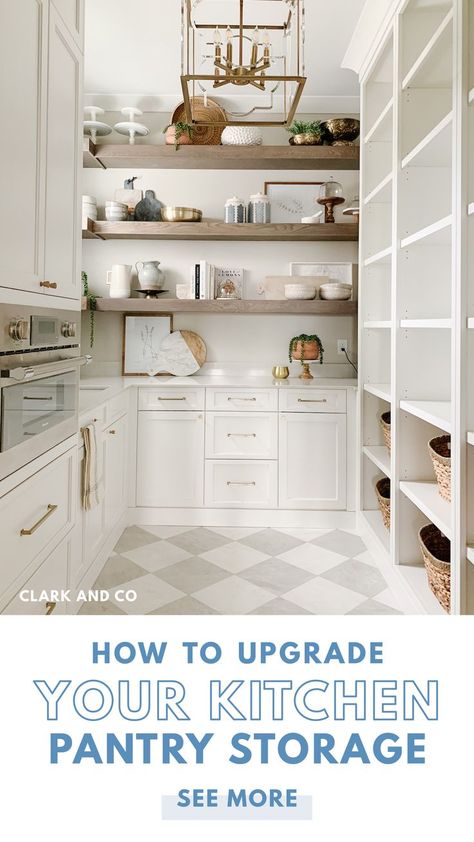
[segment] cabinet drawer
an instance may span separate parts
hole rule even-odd
[[[167,388],[157,389],[149,387],[140,389],[138,406],[139,410],[161,410],[165,411],[188,410],[200,410],[204,409],[204,389],[178,388]]]
[[[277,414],[249,413],[241,412],[219,413],[207,412],[206,417],[206,458],[249,459],[277,459]]]
[[[101,406],[86,412],[80,415],[79,422],[80,428],[87,426],[92,423],[96,421],[100,422],[102,426],[105,426],[106,418],[106,410],[105,405],[101,405]],[[79,446],[82,446],[83,443],[81,435],[79,438]]]
[[[108,401],[105,408],[106,420],[106,425],[109,425],[127,413],[129,404],[129,392],[128,390],[116,396]]]
[[[18,486],[0,500],[0,533],[2,537],[2,563],[0,567],[0,596],[22,576],[26,574],[36,559],[60,533],[65,534],[73,526],[75,513],[75,498],[77,455],[77,449],[68,452]]]
[[[207,460],[205,472],[205,505],[212,508],[277,508],[277,461],[213,461]]]
[[[5,614],[26,615],[66,614],[68,603],[54,598],[55,594],[51,591],[58,591],[67,589],[68,581],[68,566],[72,549],[71,540],[68,538],[61,543],[41,565],[26,583],[22,585],[21,589],[3,612]],[[40,602],[31,601],[31,596],[40,597],[42,591],[46,591],[52,598],[52,602],[44,600]],[[20,594],[24,591],[28,591],[29,601],[20,600]]]
[[[250,411],[276,411],[278,406],[277,390],[267,389],[237,389],[227,390],[212,388],[206,390],[206,410],[229,411],[229,410]]]
[[[313,412],[342,413],[346,413],[346,394],[345,390],[327,390],[311,388],[304,388],[302,389],[291,389],[280,392],[280,410],[284,411],[305,412]]]

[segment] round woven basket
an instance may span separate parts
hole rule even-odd
[[[221,142],[221,136],[225,126],[227,117],[226,113],[216,102],[207,97],[207,104],[204,104],[204,97],[192,97],[191,99],[193,120],[197,121],[198,125],[194,125],[194,130],[192,134],[192,140],[193,144],[204,145],[219,145]],[[185,105],[184,102],[178,105],[173,114],[171,122],[174,123],[186,121]],[[207,123],[216,125],[199,125],[200,121]]]
[[[450,502],[451,498],[451,440],[450,435],[443,435],[434,438],[429,442],[428,446],[434,469],[438,485],[439,492],[442,498]]]
[[[389,531],[390,527],[390,479],[386,478],[381,478],[376,484],[375,488],[379,506],[381,512],[384,525]]]
[[[419,541],[424,562],[427,573],[429,586],[435,596],[445,611],[450,612],[450,582],[451,578],[450,555],[450,541],[434,524],[428,524],[419,530]]]
[[[384,442],[387,448],[389,453],[391,452],[391,411],[386,411],[380,415],[379,421],[382,431]]]

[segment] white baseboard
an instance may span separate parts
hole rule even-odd
[[[73,590],[75,592],[82,590],[88,590],[93,586],[125,528],[129,525],[129,516],[128,511],[125,511],[110,534],[107,537],[98,554],[81,580]],[[81,604],[72,599],[69,614],[75,614],[80,610]]]
[[[217,509],[147,508],[129,508],[129,524],[144,525],[209,526],[238,527],[293,527],[329,529],[333,528],[352,529],[356,528],[356,516],[354,512],[340,511],[249,510],[237,509]]]

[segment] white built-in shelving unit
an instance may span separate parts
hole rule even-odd
[[[426,522],[432,522],[451,540],[451,613],[474,613],[474,331],[474,0],[405,0],[399,4],[392,22],[362,79],[360,278],[360,482],[359,505],[362,523],[404,582],[415,610],[432,614],[443,611],[428,587],[418,542],[418,531]],[[452,437],[452,503],[445,502],[439,494],[428,450],[428,440],[447,431]],[[386,531],[378,509],[374,483],[384,474],[391,480],[391,532]],[[385,446],[378,416],[387,409],[391,411],[392,443],[390,456]]]

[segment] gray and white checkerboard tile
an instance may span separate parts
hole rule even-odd
[[[165,614],[171,615],[216,614],[290,615],[305,614],[398,614],[402,612],[381,571],[356,532],[334,529],[261,528],[169,526],[132,526],[125,530],[94,585],[111,591],[111,602],[104,604],[89,604],[80,611],[85,614]],[[137,600],[133,603],[114,603],[113,590],[117,587],[137,591]]]

